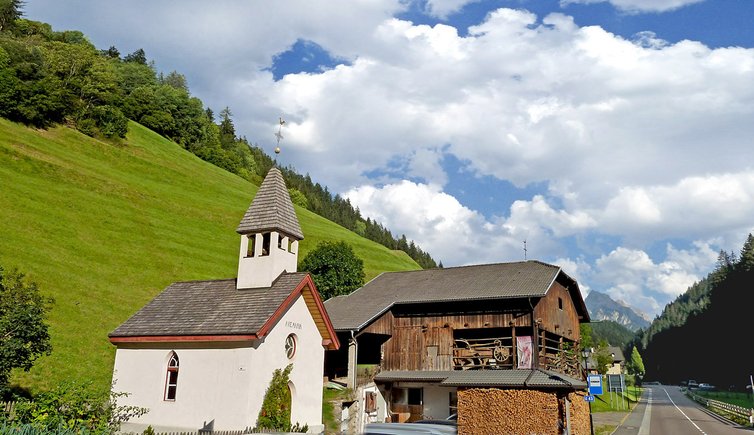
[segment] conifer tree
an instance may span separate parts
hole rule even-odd
[[[0,0],[0,31],[5,31],[11,28],[17,19],[21,18],[22,14],[21,8],[24,4],[22,0]]]
[[[743,246],[737,266],[742,270],[746,271],[754,269],[754,236],[750,233],[748,236],[746,241]]]

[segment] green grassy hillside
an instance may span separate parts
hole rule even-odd
[[[173,281],[235,277],[239,239],[235,229],[256,192],[257,186],[207,163],[138,124],[130,123],[128,137],[120,146],[98,141],[65,127],[43,130],[32,129],[0,119],[0,265],[18,268],[55,300],[49,319],[52,328],[53,354],[38,361],[31,373],[16,373],[15,383],[36,390],[49,388],[65,380],[92,380],[97,388],[108,389],[115,349],[107,340],[107,334]],[[382,271],[415,269],[419,266],[403,252],[389,250],[297,206],[298,215],[305,237],[300,246],[300,259],[321,240],[345,240],[364,261],[367,280]]]

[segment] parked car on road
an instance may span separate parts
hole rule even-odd
[[[697,389],[699,385],[696,380],[690,379],[692,380],[688,380],[687,385],[688,389]]]
[[[698,385],[698,389],[701,390],[707,391],[711,391],[715,390],[716,387],[708,383],[701,383]]]

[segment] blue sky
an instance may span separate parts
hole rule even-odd
[[[754,230],[754,121],[754,2],[726,0],[513,0],[509,1],[427,0],[336,0],[320,3],[298,0],[277,2],[104,0],[27,0],[26,17],[50,23],[56,30],[79,29],[100,49],[114,45],[124,54],[142,47],[159,71],[184,73],[193,93],[216,111],[230,106],[239,133],[271,152],[279,115],[287,120],[279,159],[350,199],[365,215],[380,220],[396,234],[405,234],[446,266],[523,260],[523,240],[527,241],[528,257],[558,264],[579,281],[585,292],[599,289],[652,315],[712,269],[720,249],[737,251],[748,233]]]

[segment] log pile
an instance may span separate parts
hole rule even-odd
[[[458,390],[458,435],[465,435],[558,435],[564,433],[565,423],[564,399],[560,393],[561,401],[559,405],[559,394],[553,391],[483,388]],[[584,392],[573,392],[567,395],[570,405],[571,435],[590,435],[589,411],[587,403],[583,399]]]
[[[580,391],[568,394],[568,398],[571,403],[571,408],[570,412],[571,418],[571,429],[573,434],[590,434],[590,425],[589,404],[583,399],[587,392]]]

